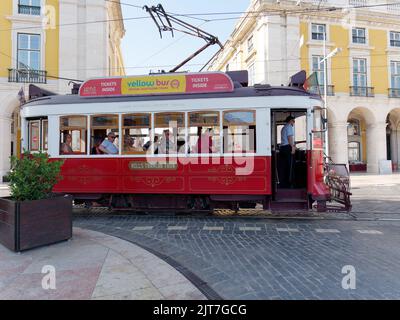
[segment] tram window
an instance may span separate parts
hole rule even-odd
[[[150,147],[151,114],[127,114],[123,116],[122,124],[123,142],[123,154],[142,154],[146,152]]]
[[[29,150],[32,151],[39,151],[40,147],[40,120],[35,120],[33,121],[29,121]]]
[[[156,142],[154,145],[154,154],[168,154],[185,153],[185,113],[156,113],[155,116],[155,135],[154,139]]]
[[[42,120],[42,149],[46,151],[48,150],[48,120]]]
[[[302,115],[297,117],[296,116],[294,128],[295,130],[295,143],[296,147],[302,150],[306,150],[307,144],[307,119],[306,115]]]
[[[77,155],[86,154],[87,126],[87,116],[66,116],[60,118],[60,155]]]
[[[323,129],[323,125],[322,110],[319,108],[314,108],[314,112],[313,129],[314,129],[312,142],[313,146],[313,149],[318,149],[322,148],[324,136],[322,131]]]
[[[193,112],[189,113],[189,153],[216,153],[220,152],[220,117],[218,111],[206,111],[204,112]]]
[[[251,153],[256,152],[256,126],[255,111],[226,111],[223,113],[224,153],[244,153],[249,152]]]
[[[119,115],[92,115],[91,118],[91,154],[118,154],[119,152]],[[109,135],[112,133],[114,135]],[[114,138],[111,137],[114,136]],[[108,143],[111,142],[111,144]]]

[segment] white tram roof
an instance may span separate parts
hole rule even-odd
[[[96,103],[125,102],[138,101],[159,101],[194,99],[236,98],[249,97],[265,97],[269,96],[273,97],[282,96],[300,96],[305,98],[307,97],[319,100],[321,100],[321,96],[309,92],[299,87],[278,86],[262,85],[257,85],[253,87],[236,87],[233,92],[211,93],[172,94],[154,95],[117,96],[103,97],[83,97],[75,94],[63,95],[55,95],[43,97],[31,100],[24,105],[30,107],[34,106],[51,105],[85,104]]]

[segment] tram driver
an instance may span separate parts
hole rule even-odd
[[[286,123],[281,130],[281,135],[280,156],[280,162],[282,170],[281,184],[279,185],[283,188],[287,188],[291,187],[293,180],[293,157],[296,150],[294,138],[294,130],[295,118],[292,116],[288,116],[285,121]]]
[[[117,147],[114,143],[116,137],[115,133],[111,131],[107,134],[107,138],[103,141],[99,147],[100,150],[106,154],[118,154],[119,151]]]

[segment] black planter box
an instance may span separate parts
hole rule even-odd
[[[57,196],[52,198],[40,200],[19,202],[6,198],[0,198],[0,243],[12,251],[18,252],[70,239],[72,236],[72,196]]]

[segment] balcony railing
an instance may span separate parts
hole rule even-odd
[[[19,14],[36,15],[40,15],[41,7],[39,6],[35,6],[23,5],[19,4],[18,7],[18,12]]]
[[[391,98],[400,98],[400,88],[389,88],[388,91],[388,96]]]
[[[318,86],[313,86],[308,90],[311,92],[315,94],[320,94],[322,97],[324,94],[324,85],[320,85]],[[334,89],[334,85],[327,85],[327,96],[334,96],[335,94]]]
[[[374,97],[374,87],[366,87],[354,86],[350,86],[350,96],[355,96],[370,97]]]
[[[327,95],[330,96],[334,96],[335,94],[334,89],[334,85],[327,85]],[[320,89],[321,95],[324,95],[324,85],[319,85]]]
[[[39,70],[14,69],[8,69],[8,82],[27,83],[47,83],[47,71]]]

